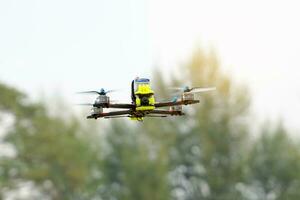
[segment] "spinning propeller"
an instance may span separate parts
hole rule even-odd
[[[193,87],[191,88],[187,86],[183,86],[185,87],[174,87],[170,89],[175,90],[179,92],[173,93],[171,101],[174,102],[176,102],[180,97],[183,93],[194,93],[192,94],[206,92],[216,90],[216,87],[208,87],[204,88],[200,87]]]
[[[112,102],[118,102],[114,100],[110,100],[109,97],[105,96],[109,93],[117,91],[118,90],[106,90],[103,88],[102,87],[99,91],[93,90],[87,91],[77,92],[77,94],[97,94],[99,95],[96,99],[94,103],[85,103],[75,104],[78,105],[85,106],[89,106],[98,107],[97,104]]]
[[[105,95],[109,93],[117,91],[118,90],[106,90],[103,88],[102,88],[98,91],[93,90],[91,91],[87,91],[77,92],[80,94],[92,94]]]
[[[180,87],[170,88],[172,89],[183,92],[184,93],[200,93],[210,91],[216,90],[216,87],[208,87],[204,88],[200,87],[194,87],[190,88],[187,86],[183,86],[185,87]]]

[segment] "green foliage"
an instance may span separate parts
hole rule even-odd
[[[250,101],[247,89],[240,86],[235,86],[228,76],[220,71],[219,61],[213,52],[208,53],[198,50],[182,70],[180,78],[173,77],[172,80],[176,80],[167,85],[162,81],[156,86],[161,87],[162,94],[166,92],[162,89],[179,84],[204,87],[216,86],[218,91],[201,95],[201,104],[195,106],[186,112],[188,116],[184,119],[174,120],[169,123],[164,121],[160,123],[156,123],[156,127],[166,127],[153,130],[158,135],[165,137],[162,130],[169,136],[169,150],[170,161],[169,166],[172,191],[174,199],[235,199],[240,197],[240,193],[236,189],[236,184],[242,180],[243,154],[245,150],[243,147],[247,140],[248,130],[247,124],[245,118],[249,109]],[[155,126],[146,126],[152,130]]]
[[[1,83],[0,84],[0,89],[1,93],[0,100],[0,110],[1,112],[5,112],[13,114],[16,118],[26,118],[28,119],[32,117],[40,111],[45,111],[42,109],[44,109],[42,105],[29,103],[28,99],[27,99],[25,94],[13,88],[7,86]]]
[[[13,145],[17,153],[16,157],[12,159],[4,159],[0,160],[2,168],[1,170],[6,179],[4,186],[13,188],[19,181],[33,181],[41,191],[55,199],[71,199],[82,196],[89,195],[89,184],[98,179],[92,174],[93,170],[97,169],[96,163],[99,163],[98,149],[93,149],[93,144],[90,139],[89,133],[89,129],[83,129],[80,125],[79,121],[74,118],[70,120],[61,119],[57,117],[52,117],[48,115],[41,105],[31,105],[23,104],[25,96],[18,92],[4,87],[5,94],[9,94],[11,98],[2,99],[2,109],[15,114],[14,127],[7,135],[5,140]]]
[[[22,101],[25,97],[26,96],[22,93],[13,88],[7,86],[1,83],[0,84],[1,97],[0,100],[0,110],[3,111],[11,111],[16,112],[18,107],[22,106]]]
[[[102,197],[105,199],[126,199],[131,200],[146,199],[168,199],[168,188],[165,175],[167,170],[165,164],[164,157],[161,155],[156,153],[156,150],[152,145],[143,131],[139,131],[135,128],[129,126],[122,121],[116,121],[116,123],[112,123],[111,128],[107,134],[108,151],[104,159],[105,161],[102,169],[104,176],[104,186],[102,189]]]
[[[192,58],[187,68],[192,85],[209,86],[216,86],[217,90],[214,94],[209,94],[203,95],[202,103],[198,108],[193,118],[195,124],[191,133],[195,135],[198,139],[198,147],[200,150],[200,157],[199,164],[201,164],[205,171],[201,177],[201,180],[207,183],[209,190],[206,195],[203,193],[207,199],[221,199],[225,197],[231,199],[239,198],[238,191],[234,188],[238,182],[242,181],[241,164],[243,160],[243,147],[246,143],[248,134],[247,132],[248,128],[245,120],[249,107],[250,101],[247,90],[243,87],[235,86],[228,76],[220,72],[218,60],[214,53],[205,54],[199,50]]]
[[[300,194],[299,190],[300,186],[300,151],[299,147],[287,134],[285,129],[280,125],[272,129],[268,126],[263,128],[260,137],[254,144],[249,156],[247,170],[248,175],[247,180],[248,185],[251,192],[260,199],[267,199],[271,198],[280,199],[300,199]]]

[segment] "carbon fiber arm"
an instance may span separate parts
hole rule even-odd
[[[183,115],[185,114],[181,111],[175,111],[161,110],[153,110],[149,112],[152,114],[167,115]]]
[[[173,102],[169,101],[171,102],[165,102],[157,103],[156,102],[155,107],[167,107],[171,106],[184,105],[195,104],[201,102],[198,100],[186,100],[184,101],[179,101]]]
[[[127,109],[132,108],[136,107],[132,104],[110,104],[109,103],[108,108],[129,108]]]
[[[135,107],[133,104],[112,104],[102,103],[100,104],[93,104],[94,107],[99,107],[110,108],[114,108],[127,109],[131,109]]]
[[[116,111],[105,113],[95,114],[93,115],[87,116],[88,119],[92,118],[96,119],[98,118],[102,118],[114,116],[118,117],[116,116],[124,117],[124,115],[129,115],[131,112],[131,110],[126,110],[124,111]]]

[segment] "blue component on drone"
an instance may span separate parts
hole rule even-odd
[[[150,81],[150,79],[144,78],[138,78],[140,79],[136,79],[135,82],[140,83],[149,83]]]

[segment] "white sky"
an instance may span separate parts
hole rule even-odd
[[[42,92],[47,94],[63,93],[71,102],[75,91],[105,87],[110,88],[128,88],[129,93],[129,82],[136,76],[150,76],[153,66],[165,66],[164,71],[175,70],[178,65],[186,61],[196,47],[200,45],[205,47],[210,46],[214,47],[220,56],[224,71],[232,74],[236,80],[244,82],[249,85],[252,91],[255,111],[263,118],[267,116],[275,119],[281,115],[288,126],[293,129],[300,129],[299,117],[300,109],[300,86],[299,73],[300,61],[299,57],[300,47],[300,5],[299,1],[253,0],[249,1],[235,0],[224,1],[208,0],[90,0],[83,1],[73,0],[53,0],[49,1],[27,0],[13,0],[9,1],[0,1],[0,80],[25,90],[34,96]]]

